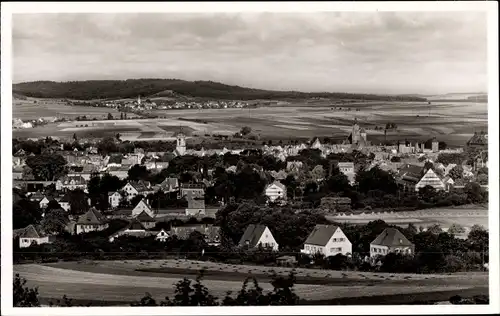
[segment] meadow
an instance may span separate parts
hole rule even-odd
[[[336,140],[347,139],[354,119],[358,119],[359,125],[367,129],[368,139],[375,143],[385,140],[426,140],[434,136],[451,145],[463,145],[476,130],[487,128],[487,104],[467,102],[434,102],[430,105],[420,102],[359,102],[346,105],[330,104],[323,102],[312,104],[304,101],[285,105],[262,107],[251,109],[235,108],[231,109],[169,110],[153,110],[152,114],[162,117],[158,119],[136,119],[124,121],[103,121],[115,133],[120,133],[125,140],[168,139],[172,137],[175,130],[182,126],[192,136],[204,136],[208,134],[219,134],[232,135],[244,126],[251,126],[253,134],[264,139],[272,138],[279,139],[326,137]],[[52,109],[47,112],[33,104],[26,107],[14,105],[14,117],[22,117],[31,111],[40,117],[56,111],[64,116],[74,112],[86,116],[102,111],[99,115],[116,114],[109,109],[103,109],[87,107],[72,107],[53,104],[45,100],[43,106]],[[63,137],[71,137],[73,133],[90,135],[88,131],[94,129],[91,125],[82,127],[80,121],[80,127],[69,128],[68,123],[54,124],[27,130],[13,130],[14,137],[37,137],[49,135]],[[388,132],[386,137],[382,130],[375,130],[375,127],[384,127],[388,121],[398,124],[398,130]],[[95,137],[102,133],[107,135],[105,131],[94,130]],[[345,111],[348,106],[352,111]]]
[[[174,284],[185,276],[194,280],[196,272],[203,268],[208,273],[204,278],[204,283],[215,296],[224,297],[227,291],[238,292],[241,288],[242,282],[247,275],[254,275],[265,292],[270,290],[269,277],[274,271],[280,275],[287,275],[292,268],[236,265],[178,259],[169,260],[144,260],[63,262],[48,264],[26,264],[14,266],[14,272],[28,280],[28,286],[37,286],[41,297],[45,299],[59,299],[64,295],[79,300],[92,300],[98,297],[102,301],[127,303],[140,299],[147,291],[158,299],[173,295]],[[296,269],[297,277],[300,281],[294,286],[296,293],[304,300],[328,300],[344,298],[379,296],[384,295],[388,296],[403,294],[411,295],[420,293],[447,292],[448,298],[455,294],[470,290],[478,290],[487,295],[488,273],[476,273],[440,275],[434,274],[425,275],[407,274],[378,273],[305,269]]]

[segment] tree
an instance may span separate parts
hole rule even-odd
[[[137,165],[132,166],[128,171],[128,179],[133,181],[142,180],[148,180],[150,173],[147,169],[146,166],[135,164]]]
[[[318,165],[314,167],[310,174],[311,178],[315,180],[315,181],[319,181],[325,178],[325,172],[322,165]]]
[[[448,174],[454,181],[458,180],[463,178],[463,174],[464,170],[462,166],[461,165],[457,165],[451,169]]]
[[[16,274],[13,283],[13,307],[39,307],[40,305],[38,294],[38,288],[31,288],[25,287],[27,281],[25,279],[21,278],[19,274]]]
[[[76,189],[72,191],[68,191],[70,203],[70,211],[72,215],[79,215],[83,214],[88,211],[89,207],[88,201],[86,195],[84,191],[80,189]]]
[[[108,113],[107,116],[108,121],[109,120],[113,120],[113,117],[111,113]]]
[[[252,130],[250,127],[246,126],[245,126],[241,129],[240,133],[245,136],[246,135],[250,134]]]
[[[398,156],[394,156],[392,157],[391,158],[391,162],[400,162],[401,160],[402,159]]]
[[[381,169],[377,165],[369,170],[362,170],[356,174],[356,180],[358,184],[359,191],[365,193],[371,190],[380,190],[386,193],[395,193],[397,190],[397,185],[395,180],[393,176],[389,173]]]
[[[456,235],[463,234],[465,232],[465,228],[459,224],[455,224],[455,223],[449,227],[448,232],[449,234]]]
[[[483,203],[487,201],[487,192],[486,192],[482,189],[480,185],[474,182],[470,182],[465,185],[464,189],[463,189],[467,196],[468,201],[471,203]]]
[[[67,173],[66,165],[67,163],[64,157],[59,154],[47,153],[43,153],[39,155],[30,156],[26,159],[26,163],[29,168],[31,168],[35,180],[48,181],[54,181],[58,179]]]
[[[59,234],[64,232],[65,228],[69,221],[66,212],[61,208],[57,209],[50,209],[46,211],[44,216],[41,222],[42,227],[45,232],[49,234]]]
[[[35,224],[39,222],[42,217],[42,213],[37,203],[28,200],[28,199],[23,198],[13,204],[13,229],[23,228],[31,224]]]

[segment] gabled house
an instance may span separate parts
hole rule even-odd
[[[47,198],[49,197],[44,196],[39,202],[39,205],[41,209],[45,209],[47,207],[49,203],[52,199]]]
[[[281,201],[286,201],[287,197],[287,191],[285,185],[277,181],[276,181],[266,186],[265,190],[265,194],[268,198],[270,202],[274,202],[279,199],[283,200]]]
[[[455,183],[455,182],[451,177],[447,176],[445,177],[444,177],[442,181],[445,186],[445,190],[448,192],[454,187]]]
[[[204,198],[205,194],[205,190],[203,185],[201,184],[184,184],[180,186],[179,197],[180,198],[185,197],[186,199],[195,198]]]
[[[169,235],[166,231],[162,229],[156,236],[155,239],[161,242],[166,242],[170,236]]]
[[[87,181],[81,176],[66,176],[61,179],[57,180],[56,185],[56,190],[60,191],[63,190],[71,190],[80,189],[84,191],[88,190],[87,189]]]
[[[156,223],[155,219],[149,215],[146,211],[144,211],[142,212],[136,216],[135,215],[135,220],[139,221],[146,229],[150,229],[155,227]]]
[[[256,225],[252,224],[247,227],[239,242],[239,247],[257,248],[260,246],[264,248],[270,248],[275,251],[278,251],[279,246],[271,232],[267,226],[263,225]]]
[[[94,208],[92,208],[84,214],[79,217],[76,223],[76,234],[86,233],[94,231],[101,231],[108,228],[108,224],[106,218],[99,211]]]
[[[126,196],[129,201],[135,197],[135,196],[140,195],[146,196],[151,193],[154,193],[154,190],[150,187],[150,183],[146,181],[129,181],[122,189],[126,194]]]
[[[375,257],[380,255],[384,256],[391,252],[393,252],[411,255],[414,253],[414,246],[398,229],[392,228],[386,228],[383,232],[376,237],[370,244],[370,257]]]
[[[352,245],[351,243],[340,227],[333,225],[316,225],[304,243],[304,248],[300,252],[310,255],[317,253],[323,254],[325,257],[332,256],[339,254],[345,255],[352,254]]]
[[[113,176],[115,176],[122,180],[126,179],[128,176],[128,172],[129,168],[128,167],[116,166],[110,166],[106,167],[106,172]]]
[[[122,199],[123,198],[119,192],[108,192],[108,201],[109,205],[111,208],[115,208],[118,207]]]
[[[44,234],[40,229],[37,229],[33,224],[21,229],[13,230],[13,238],[19,237],[19,248],[25,248],[29,247],[33,244],[39,244],[37,245],[54,242],[55,237]]]
[[[66,193],[58,202],[62,209],[63,209],[67,212],[70,211],[71,207],[70,202],[70,197],[69,193]]]
[[[445,185],[438,175],[431,169],[430,168],[415,186],[415,189],[417,192],[422,188],[426,186],[430,186],[437,190],[445,190]]]
[[[144,212],[148,214],[149,216],[153,218],[156,217],[156,213],[149,204],[148,200],[144,198],[132,209],[132,217],[135,217]]]

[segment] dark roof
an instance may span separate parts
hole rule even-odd
[[[105,218],[99,211],[94,208],[92,208],[84,214],[79,217],[77,223],[77,224],[84,225],[100,225],[105,223]]]
[[[146,211],[143,211],[139,214],[134,218],[141,222],[155,222],[155,221]]]
[[[172,227],[169,233],[171,235],[176,235],[180,239],[187,239],[192,232],[197,231],[201,233],[206,236],[206,241],[209,243],[216,242],[220,242],[220,227],[216,226],[207,225],[201,224],[194,225],[177,227]]]
[[[376,237],[371,243],[371,244],[391,247],[392,246],[413,246],[413,244],[398,230],[394,228],[386,228],[383,232]]]
[[[66,202],[69,203],[70,201],[70,194],[68,193],[66,193],[61,199],[59,202],[59,203],[64,202],[62,203]]]
[[[34,226],[35,225],[30,225],[26,227],[21,229],[13,230],[13,237],[16,238],[16,237],[23,238],[38,238],[43,237],[43,234],[37,230]]]
[[[304,244],[308,244],[321,246],[325,246],[328,242],[337,229],[338,227],[339,226],[331,225],[316,225],[313,230],[308,237]]]
[[[411,181],[415,181],[414,179],[418,179],[416,181],[419,181],[421,177],[421,174],[424,169],[424,167],[418,166],[416,165],[406,164],[399,169],[398,174],[401,178],[406,178],[406,179]]]
[[[250,247],[255,247],[260,238],[264,232],[267,226],[263,225],[256,225],[252,224],[247,227],[239,242],[239,246],[244,246],[248,240],[248,242]]]
[[[123,155],[121,154],[112,154],[114,155],[110,155],[110,157],[108,161],[108,164],[111,163],[121,164],[123,157]]]
[[[145,228],[139,221],[134,219],[135,220],[132,220],[126,228],[125,230],[145,230]]]
[[[141,181],[129,181],[130,184],[139,192],[149,191],[148,190],[148,188],[149,182]]]
[[[485,134],[483,133],[475,133],[467,143],[467,145],[487,145],[488,143],[488,141]]]
[[[173,187],[178,186],[179,183],[177,178],[169,178],[167,177],[160,185],[163,187]]]

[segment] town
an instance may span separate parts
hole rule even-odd
[[[387,226],[372,240],[360,245],[341,228],[338,221],[350,215],[396,213],[414,209],[486,203],[488,183],[487,136],[484,132],[476,133],[463,148],[440,149],[437,139],[431,139],[430,145],[404,142],[390,146],[372,145],[365,130],[354,120],[351,132],[342,144],[322,144],[319,138],[301,144],[255,148],[196,150],[187,147],[185,135],[179,132],[172,151],[161,152],[135,148],[124,153],[121,141],[105,139],[82,147],[76,138],[73,143],[61,143],[48,137],[37,141],[15,140],[13,148],[14,216],[15,259],[22,260],[41,253],[29,251],[33,247],[50,257],[52,243],[57,250],[70,235],[89,236],[90,241],[98,235],[106,237],[109,244],[126,238],[142,238],[170,244],[173,238],[187,241],[199,237],[207,247],[228,247],[232,245],[254,249],[266,249],[276,254],[275,263],[296,264],[299,257],[321,255],[328,258],[338,255],[361,258],[375,269],[382,267],[384,255],[394,252],[413,256],[419,249],[402,233],[409,229]],[[292,239],[280,228],[280,223],[254,214],[268,209],[279,216],[291,212],[289,216],[308,221],[306,225],[289,226],[295,232]],[[443,229],[459,237],[463,236],[477,228],[454,225]],[[416,231],[444,231],[437,225],[417,228],[409,224]],[[245,218],[244,213],[251,211],[253,219]]]

